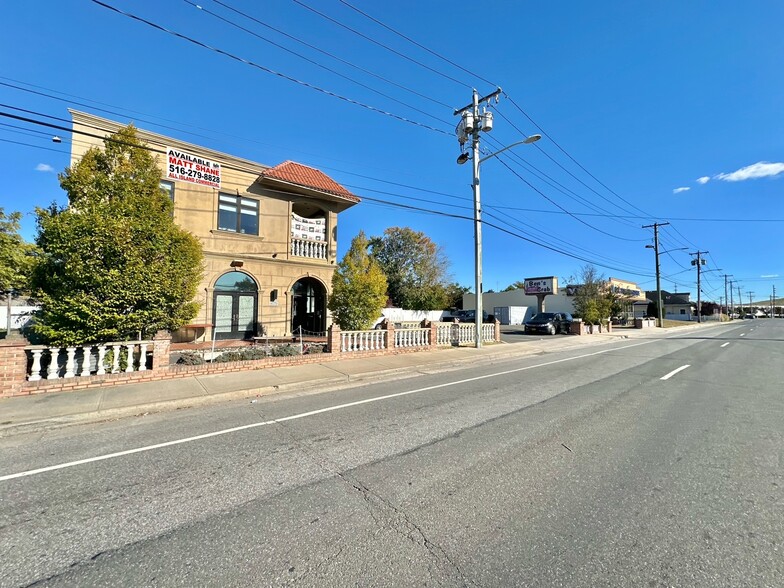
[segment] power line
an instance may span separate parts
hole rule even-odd
[[[582,170],[612,194],[628,205],[650,218],[651,216],[645,211],[625,199],[603,183],[583,166],[573,157],[539,125],[517,104],[511,96],[504,92],[504,95],[516,109],[520,112],[545,136],[565,155]]]
[[[643,241],[648,239],[629,239],[617,236],[591,225],[564,208],[545,194],[524,178],[506,163],[503,158],[499,156],[499,162],[503,165],[519,179],[533,190],[543,197],[552,204],[579,222],[595,231],[620,240],[629,241]]]
[[[451,106],[432,97],[405,86],[342,58],[321,48],[260,20],[249,14],[235,8],[220,0],[211,0],[215,3],[266,28],[286,37],[309,48],[355,69],[408,92],[421,98],[451,110]]]
[[[297,4],[331,22],[336,25],[345,29],[357,35],[370,42],[391,52],[398,56],[446,79],[465,87],[471,88],[471,86],[455,78],[437,70],[376,40],[337,20],[324,13],[317,10],[298,0],[292,0]]]
[[[169,29],[146,19],[122,10],[98,0],[89,0],[92,2],[111,11],[198,46],[280,78],[346,102],[409,124],[442,134],[451,136],[452,133],[390,112],[331,91],[295,78],[226,51],[212,46],[188,36]]]
[[[344,0],[340,0],[341,3],[381,26],[413,44],[423,50],[468,74],[477,78],[487,84],[497,87],[498,85],[488,80],[477,73],[473,72],[432,50],[420,43],[400,32],[356,7]]]
[[[284,46],[263,36],[189,0],[182,0],[187,4],[196,8],[200,11],[270,44],[324,70],[381,96],[440,122],[449,125],[449,121],[442,119],[416,107],[365,84],[303,55]]]

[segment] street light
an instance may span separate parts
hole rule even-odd
[[[455,110],[455,115],[460,115],[461,119],[456,128],[457,137],[461,147],[471,138],[471,155],[463,151],[457,159],[457,164],[463,164],[471,159],[473,163],[474,227],[475,263],[475,348],[481,348],[482,342],[483,308],[482,299],[482,244],[481,221],[480,192],[480,175],[479,170],[481,163],[500,154],[504,151],[521,144],[529,144],[541,139],[541,135],[532,135],[522,140],[509,145],[483,158],[480,158],[479,145],[480,132],[492,130],[493,122],[492,112],[485,111],[480,114],[479,107],[479,102],[487,102],[494,98],[496,99],[501,92],[500,87],[496,91],[480,99],[475,89],[473,93],[473,100],[471,104],[461,109]]]

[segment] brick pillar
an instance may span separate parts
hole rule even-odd
[[[501,325],[500,321],[496,318],[495,320],[494,318],[494,341],[496,342],[500,342],[501,340],[501,331],[500,327]]]
[[[434,349],[437,347],[438,326],[437,322],[430,321],[424,318],[421,324],[422,328],[430,328],[430,347]]]
[[[328,329],[327,334],[327,353],[340,353],[340,329],[337,325],[333,323]]]
[[[570,327],[570,334],[575,335],[583,335],[583,323],[582,319],[574,319]]]
[[[152,367],[153,371],[169,370],[170,358],[170,346],[172,337],[169,331],[162,330],[157,332],[153,338],[153,362]]]
[[[395,330],[394,323],[388,319],[384,321],[387,334],[387,339],[386,343],[387,349],[391,350],[395,349]]]
[[[18,339],[15,338],[10,340],[0,340],[0,396],[12,396],[18,394],[26,380],[27,372],[27,358],[25,347],[28,343],[24,338]]]

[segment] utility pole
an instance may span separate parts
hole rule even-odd
[[[734,282],[730,279],[729,284],[730,304],[731,314],[730,316],[734,315],[735,310],[734,307],[733,286]]]
[[[462,143],[460,147],[470,134],[471,143],[473,170],[474,219],[475,253],[475,347],[479,349],[482,345],[483,310],[482,289],[482,235],[480,193],[480,152],[479,148],[481,131],[489,132],[492,128],[492,113],[486,112],[480,116],[479,105],[498,98],[502,90],[498,88],[494,92],[479,99],[477,91],[473,90],[472,103],[460,109],[455,110],[453,114],[462,116],[457,128],[458,140]],[[462,163],[459,158],[457,163]]]
[[[728,278],[733,276],[731,275],[725,274],[723,275],[724,279],[724,298],[725,304],[729,304],[729,298],[727,297],[728,293]],[[732,318],[730,313],[729,308],[727,308],[727,312],[728,318]]]
[[[742,297],[740,285],[738,285],[738,293],[740,309],[740,313],[738,314],[743,314],[742,301]]]
[[[772,287],[772,299],[771,308],[772,306],[771,318],[775,318],[775,315],[776,291],[775,283]]]
[[[691,260],[691,264],[696,266],[697,270],[697,322],[701,324],[701,266],[706,264],[706,260],[700,256],[709,253],[708,251],[698,251],[694,253],[690,253],[690,255],[696,255],[696,259]]]
[[[663,314],[661,293],[660,274],[659,244],[658,233],[658,227],[669,225],[669,222],[663,223],[654,223],[651,225],[646,225],[641,228],[654,228],[654,243],[656,278],[657,300],[657,309],[658,327],[663,329]],[[645,247],[650,247],[649,245]]]
[[[752,310],[752,295],[754,294],[753,290],[748,292],[749,296],[749,312],[750,314],[754,314]]]

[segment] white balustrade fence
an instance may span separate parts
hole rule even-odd
[[[386,349],[386,330],[366,330],[364,331],[340,331],[340,352],[354,352]]]
[[[436,345],[441,346],[471,344],[475,343],[475,323],[439,323],[437,329],[437,338]],[[482,323],[482,338],[483,342],[491,342],[495,341],[495,325],[492,323]]]
[[[430,345],[430,336],[431,330],[428,328],[412,328],[408,329],[403,329],[395,330],[395,347],[406,348],[428,346]]]
[[[291,250],[290,252],[292,256],[302,257],[314,259],[327,259],[328,247],[326,242],[315,241],[292,238],[291,243]]]
[[[64,378],[83,377],[111,373],[144,371],[148,369],[147,365],[152,356],[153,341],[135,341],[129,342],[99,344],[65,347],[30,346],[25,348],[28,355],[28,381],[49,380]]]

